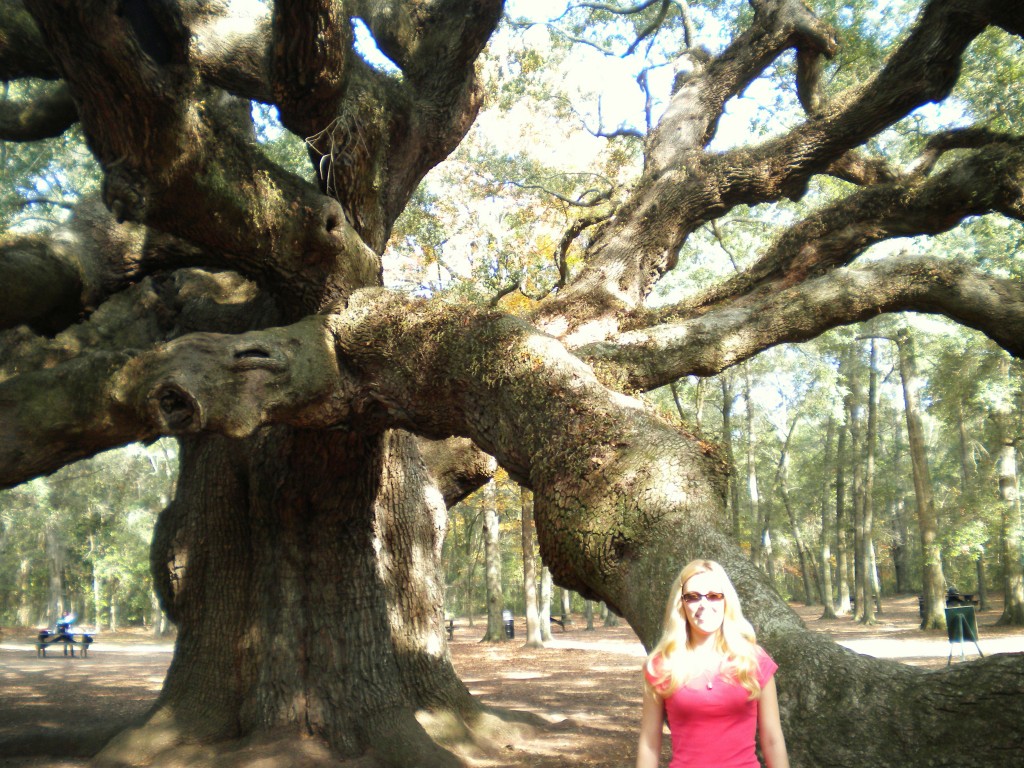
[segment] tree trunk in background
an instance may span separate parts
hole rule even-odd
[[[537,582],[532,492],[525,488],[520,488],[523,566],[526,623],[526,637],[525,646],[530,647],[543,647],[543,642],[538,607]]]
[[[875,339],[871,339],[868,372],[867,427],[865,451],[866,456],[863,499],[862,534],[863,590],[865,597],[861,620],[866,624],[876,624],[876,609],[879,614],[882,610],[880,589],[874,552],[873,532],[874,520],[873,502],[877,432],[877,348]]]
[[[1016,450],[1018,416],[1007,397],[994,411],[999,444],[997,457],[998,495],[1000,500],[1003,549],[1004,581],[1004,610],[997,623],[1004,626],[1024,626],[1024,567],[1022,547],[1022,523]],[[1007,380],[1010,375],[1009,360],[1004,355],[1001,360],[1001,375]]]
[[[836,455],[836,529],[837,550],[836,555],[836,576],[838,592],[838,602],[836,613],[844,616],[849,614],[851,610],[848,575],[848,562],[847,527],[845,494],[846,486],[845,473],[846,453],[845,449],[847,429],[845,425],[838,425],[838,439]]]
[[[751,395],[752,387],[748,368],[744,367],[744,397],[746,409],[746,427],[745,458],[746,478],[749,502],[749,516],[751,528],[750,547],[751,559],[756,566],[766,571],[766,566],[763,553],[765,528],[759,493],[756,460],[756,439],[754,419],[754,408]]]
[[[850,452],[852,471],[851,506],[853,518],[853,560],[854,618],[859,621],[864,620],[866,603],[864,587],[865,581],[864,507],[865,495],[864,458],[865,454],[864,425],[864,393],[860,367],[859,349],[854,347],[841,365],[841,374],[845,373],[845,378],[848,390],[845,400],[850,437]]]
[[[881,595],[881,588],[880,577],[877,565],[876,551],[873,539],[870,540],[869,557],[869,563],[870,587],[875,595],[876,615],[883,615],[883,609]]]
[[[731,372],[727,371],[718,377],[721,385],[722,403],[722,445],[730,470],[728,481],[728,500],[732,534],[736,541],[741,541],[740,506],[740,490],[736,470],[735,452],[733,447],[732,416],[735,397],[733,389],[733,380]]]
[[[45,544],[48,564],[49,568],[48,573],[49,597],[47,612],[47,624],[52,626],[66,609],[63,578],[64,564],[66,554],[64,545],[60,540],[57,532],[53,526],[48,524],[45,531]]]
[[[32,620],[32,606],[30,598],[30,591],[31,561],[27,558],[21,558],[19,562],[18,575],[18,600],[17,619],[19,626],[30,626],[34,623]]]
[[[977,557],[975,562],[976,566],[977,590],[977,595],[979,602],[978,611],[988,611],[991,606],[989,602],[987,587],[987,572],[985,560],[985,551],[983,547]]]
[[[761,536],[762,546],[762,557],[766,574],[774,588],[778,589],[778,582],[775,568],[774,543],[772,532],[772,526],[774,506],[774,500],[770,497],[763,500],[760,506],[762,513],[762,532]]]
[[[798,556],[804,593],[803,597],[806,605],[814,605],[816,598],[815,591],[812,585],[812,579],[813,560],[804,542],[797,516],[790,499],[788,486],[789,478],[790,448],[791,441],[798,419],[794,419],[787,433],[780,455],[776,476],[778,492],[786,510],[794,543]]]
[[[956,415],[958,435],[960,479],[961,509],[965,508],[970,492],[970,480],[974,472],[974,468],[971,459],[970,443],[962,400],[958,400],[956,404]]]
[[[94,619],[93,623],[96,631],[102,630],[102,594],[103,584],[96,569],[96,561],[98,554],[96,546],[95,535],[89,535],[90,557],[92,564],[92,602]]]
[[[585,631],[595,631],[594,622],[594,616],[593,601],[588,599],[584,603],[584,616],[586,620],[586,624]]]
[[[906,501],[907,494],[904,488],[903,451],[903,426],[894,412],[894,420],[891,426],[893,434],[892,465],[894,469],[894,478],[893,493],[890,504],[892,510],[891,517],[893,521],[893,551],[892,555],[896,581],[896,593],[901,594],[908,593],[913,589],[912,570],[912,546],[914,539],[911,533],[911,528]]]
[[[485,497],[484,520],[485,582],[486,586],[487,628],[482,640],[488,642],[501,642],[506,640],[502,613],[504,606],[502,583],[502,568],[500,546],[500,521],[494,496],[493,482],[488,488]]]
[[[958,518],[962,520],[967,517],[975,506],[975,493],[972,489],[972,483],[977,469],[972,456],[971,443],[963,401],[957,400],[956,415],[959,445],[960,473],[960,490],[961,500],[958,506]],[[987,589],[985,583],[984,544],[978,544],[974,552],[975,560],[976,586],[974,591],[978,601],[978,611],[986,611],[989,607]]]
[[[833,593],[831,544],[832,535],[831,490],[829,462],[833,454],[835,427],[835,419],[831,416],[827,422],[823,465],[820,513],[821,525],[821,536],[819,549],[821,578],[819,582],[820,598],[823,608],[822,618],[828,619],[836,617]]]
[[[1010,445],[1002,447],[999,464],[999,489],[1002,506],[1002,521],[1004,548],[1004,610],[997,623],[1006,626],[1024,626],[1024,565],[1022,565],[1022,522],[1014,446]]]
[[[571,590],[565,588],[561,588],[560,593],[560,598],[561,618],[563,622],[563,628],[566,628],[571,621]]]
[[[617,627],[620,623],[619,617],[612,611],[608,608],[606,604],[602,603],[602,611],[603,623],[605,627]]]
[[[465,547],[464,554],[467,564],[464,582],[464,592],[463,613],[467,616],[469,627],[475,627],[476,606],[474,600],[474,585],[480,546],[474,546],[474,538],[472,531],[477,527],[467,516],[465,520],[467,529],[464,537]]]
[[[551,604],[553,589],[552,579],[550,571],[546,566],[541,567],[539,607],[539,618],[542,642],[546,642],[552,639],[550,618],[551,614]]]
[[[942,629],[946,628],[945,613],[945,581],[942,568],[941,551],[929,466],[926,450],[919,394],[921,384],[913,338],[905,328],[899,331],[897,338],[898,357],[905,402],[905,409],[909,450],[912,464],[922,551],[922,572],[924,603],[924,614],[921,625],[923,629],[935,628]]]

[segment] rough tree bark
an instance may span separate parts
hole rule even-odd
[[[799,0],[752,0],[745,26],[718,55],[693,50],[657,125],[645,137],[643,170],[617,214],[592,236],[581,267],[526,317],[399,296],[380,289],[382,257],[392,225],[424,175],[462,141],[482,101],[474,63],[501,17],[501,0],[309,1],[259,4],[34,0],[0,0],[0,76],[49,80],[35,104],[3,103],[1,138],[28,141],[79,123],[103,176],[102,210],[84,205],[62,232],[0,242],[0,484],[10,486],[112,446],[165,434],[180,436],[184,469],[177,496],[160,518],[151,557],[162,604],[180,629],[175,654],[160,700],[145,724],[116,738],[96,760],[106,765],[215,765],[255,750],[310,764],[451,765],[509,723],[476,704],[450,668],[442,627],[439,551],[446,503],[485,476],[426,458],[418,439],[467,438],[534,493],[538,541],[555,581],[623,614],[648,646],[657,638],[665,584],[694,556],[717,558],[732,575],[764,643],[780,663],[780,702],[794,766],[1001,766],[1021,753],[1022,659],[995,656],[936,675],[858,656],[807,633],[731,537],[724,502],[727,467],[714,447],[656,418],[629,393],[692,375],[711,376],[767,348],[890,311],[938,312],[985,333],[1017,357],[1024,354],[1024,291],[1019,281],[925,254],[852,265],[865,248],[888,238],[945,232],[967,217],[994,213],[1024,219],[1021,138],[974,128],[933,136],[911,168],[901,172],[858,149],[921,105],[949,96],[965,49],[990,26],[1020,36],[1024,14],[1016,0],[928,0],[878,72],[846,93],[828,94],[823,64],[837,51],[836,35]],[[801,197],[816,174],[838,175],[859,189],[797,223],[744,271],[679,304],[650,311],[643,302],[693,231],[736,207]],[[727,102],[791,50],[806,121],[759,145],[707,152]],[[275,105],[286,129],[307,140],[316,182],[310,183],[273,164],[252,140],[251,101]],[[352,47],[352,19],[360,19],[402,77],[371,69]]]

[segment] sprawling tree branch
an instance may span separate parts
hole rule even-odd
[[[1024,141],[1015,138],[990,136],[983,148],[963,154],[941,172],[929,177],[919,174],[893,183],[872,185],[818,211],[790,229],[751,267],[679,306],[656,313],[658,320],[701,311],[720,302],[732,303],[753,292],[786,286],[835,267],[849,264],[873,245],[891,238],[938,234],[949,230],[970,216],[995,212],[1024,221]],[[933,149],[942,146],[949,150],[952,137],[939,137],[926,153],[924,165],[931,168]],[[980,140],[963,136],[956,146],[978,146]],[[628,319],[622,327],[631,326]]]
[[[348,427],[363,433],[399,426],[433,438],[456,435],[470,438],[536,493],[540,541],[560,582],[608,601],[640,624],[640,631],[653,633],[661,597],[644,588],[650,576],[632,566],[642,552],[662,547],[672,538],[660,530],[682,509],[691,512],[716,531],[718,522],[706,516],[719,507],[724,466],[711,448],[661,422],[639,403],[601,386],[590,370],[555,340],[508,316],[411,300],[381,290],[355,293],[347,309],[335,315],[306,318],[290,326],[237,335],[192,334],[131,359],[98,356],[73,361],[38,374],[39,382],[22,375],[0,386],[0,465],[9,484],[16,469],[39,471],[42,447],[57,443],[65,461],[76,450],[96,450],[97,443],[146,438],[158,433],[189,434],[211,430],[240,438],[271,422],[307,427]],[[59,423],[37,425],[46,441],[26,443],[24,420],[5,417],[44,388],[77,404],[76,422],[86,426],[58,439]],[[89,366],[91,397],[68,397],[82,366]],[[30,408],[37,421],[42,409]]]
[[[316,188],[270,163],[252,144],[246,131],[237,129],[233,109],[196,84],[187,64],[185,29],[176,16],[129,23],[108,3],[78,4],[64,13],[54,13],[47,3],[35,0],[31,6],[58,59],[80,109],[89,144],[105,169],[105,200],[116,215],[167,232],[223,257],[224,264],[254,278],[268,290],[280,293],[310,312],[354,288],[379,282],[380,261],[358,237],[336,202],[322,196]],[[77,55],[79,39],[104,40],[92,58]],[[153,26],[145,35],[139,31],[146,23]]]
[[[679,246],[695,228],[740,204],[753,204],[802,195],[812,174],[826,171],[849,151],[925,102],[942,99],[956,82],[962,50],[1011,4],[994,1],[986,3],[928,2],[913,29],[874,79],[829,102],[815,117],[784,136],[757,147],[710,155],[698,151],[711,134],[719,112],[708,94],[730,94],[729,85],[743,81],[730,72],[729,48],[678,90],[649,147],[649,166],[630,203],[620,209],[615,226],[609,226],[591,249],[591,258],[575,283],[540,309],[536,320],[559,336],[577,329],[573,343],[584,343],[614,330],[616,314],[637,306],[657,278],[674,265]],[[760,13],[747,36],[759,34],[766,44],[753,50],[766,61],[792,45],[829,51],[832,43],[827,31],[809,21],[805,10],[796,18]]]
[[[646,391],[688,375],[712,375],[779,343],[807,341],[834,327],[855,323],[886,312],[913,311],[941,314],[982,332],[1016,357],[1024,357],[1024,289],[1017,280],[999,279],[958,261],[905,255],[852,268],[838,269],[779,290],[760,292],[744,302],[727,303],[695,318],[625,333],[606,342],[585,345],[575,350],[580,357],[590,362],[611,385]]]

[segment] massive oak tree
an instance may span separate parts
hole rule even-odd
[[[916,5],[879,70],[845,91],[821,77],[839,44],[835,32],[800,0],[750,0],[732,39],[717,53],[684,47],[670,102],[643,141],[644,166],[619,207],[587,238],[583,264],[526,315],[399,294],[381,287],[389,233],[425,174],[459,146],[482,104],[476,62],[503,15],[502,0],[282,0],[237,8],[226,0],[0,0],[0,78],[33,80],[32,98],[0,103],[0,139],[28,142],[79,126],[103,176],[102,191],[53,232],[0,242],[0,484],[11,486],[113,446],[175,434],[182,446],[179,492],[158,521],[151,556],[157,592],[180,633],[164,689],[145,723],[116,737],[96,759],[103,764],[199,765],[285,754],[293,763],[446,766],[516,723],[476,703],[452,669],[443,637],[440,555],[446,506],[480,485],[498,463],[534,493],[537,536],[555,580],[622,613],[648,645],[657,638],[665,584],[693,556],[715,557],[730,571],[764,643],[780,662],[779,685],[786,735],[795,766],[1004,766],[1024,751],[1024,659],[1004,655],[933,674],[855,655],[808,633],[730,537],[724,510],[726,464],[717,448],[661,420],[633,395],[690,375],[711,376],[774,345],[810,339],[836,326],[899,310],[938,313],[983,332],[1016,357],[1024,353],[1024,286],[978,265],[919,252],[857,264],[857,256],[888,238],[944,233],[972,215],[1024,218],[1024,140],[980,125],[933,135],[910,166],[891,164],[871,140],[923,105],[948,97],[971,42],[993,27],[1017,37],[1024,31],[1024,7],[1016,0],[929,0]],[[800,198],[821,174],[847,181],[845,197],[798,220],[747,268],[673,306],[650,309],[644,301],[696,230],[737,208]],[[774,137],[726,151],[709,151],[725,106],[763,72],[789,56],[804,118]],[[274,105],[286,130],[307,141],[314,182],[274,164],[254,139],[251,103]],[[399,72],[374,70],[352,47],[358,18]],[[690,21],[686,2],[653,2],[625,9],[650,14],[641,39],[669,16]],[[580,12],[614,13],[614,4],[585,3]]]

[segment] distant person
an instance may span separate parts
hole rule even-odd
[[[742,614],[737,592],[721,565],[709,560],[695,560],[686,565],[672,586],[666,608],[663,635],[643,666],[645,682],[636,768],[658,768],[662,742],[662,726],[666,718],[671,734],[672,758],[668,768],[760,768],[755,749],[756,730],[767,768],[788,768],[789,762],[781,726],[774,674],[778,666],[756,642],[754,630]]]
[[[56,623],[57,635],[68,634],[71,626],[74,622],[76,618],[75,614],[67,611],[63,611],[61,616]]]

